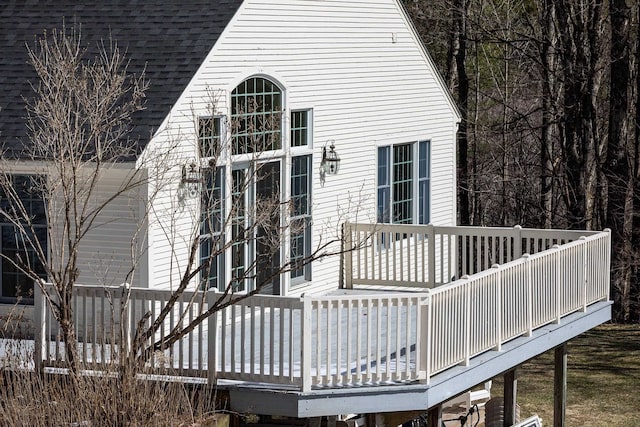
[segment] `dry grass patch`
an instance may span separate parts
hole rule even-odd
[[[5,370],[2,376],[3,383],[0,392],[0,425],[23,426],[84,426],[88,427],[109,426],[191,426],[208,417],[214,410],[214,398],[208,395],[208,387],[197,390],[178,383],[163,383],[148,381],[125,381],[95,376],[80,376],[74,381],[67,375],[54,375],[42,377],[30,372],[9,372]]]
[[[120,376],[115,372],[107,372],[102,375],[85,375],[73,376],[57,374],[39,375],[30,370],[18,369],[8,369],[0,367],[0,426],[81,426],[85,427],[130,426],[198,426],[215,412],[216,397],[213,389],[204,385],[183,384],[178,382],[164,382],[136,379],[130,376]]]
[[[585,426],[609,426],[609,427],[638,425],[640,405],[640,325],[603,325],[576,338],[568,343],[568,373],[566,425],[570,427]],[[524,418],[536,414],[542,417],[545,425],[551,425],[553,421],[553,378],[554,372],[553,351],[544,354],[524,364],[521,368],[518,383],[518,402],[521,407],[521,413]],[[491,392],[495,395],[501,394],[501,379],[497,379],[496,386]]]

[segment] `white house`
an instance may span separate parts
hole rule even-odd
[[[130,72],[147,74],[146,108],[133,116],[131,136],[137,143],[136,155],[121,159],[100,181],[102,197],[113,194],[134,171],[141,171],[149,181],[111,202],[81,245],[78,283],[89,286],[118,285],[126,281],[139,288],[174,290],[187,271],[210,259],[212,268],[190,279],[192,289],[210,288],[241,293],[257,289],[282,298],[249,300],[273,316],[251,317],[251,327],[269,321],[251,345],[223,333],[206,356],[210,365],[191,368],[211,379],[236,381],[229,388],[235,410],[309,418],[346,413],[427,410],[609,319],[608,284],[608,233],[546,232],[542,230],[456,228],[456,130],[459,117],[452,99],[399,0],[233,0],[201,1],[121,0],[88,6],[71,1],[41,2],[12,2],[0,9],[0,41],[4,58],[0,63],[0,141],[4,145],[3,162],[19,184],[43,173],[48,163],[23,157],[27,137],[23,96],[28,98],[35,75],[27,63],[25,44],[44,32],[70,22],[81,24],[83,44],[91,45],[110,36],[125,50]],[[7,259],[17,247],[11,223],[2,223],[1,303],[12,304],[28,286]],[[244,351],[256,351],[263,366],[247,368]],[[399,287],[401,294],[371,294],[371,286]],[[304,262],[316,249],[337,254]],[[196,262],[188,265],[189,247],[197,241]],[[215,207],[202,218],[203,201]],[[30,202],[37,216],[42,201]],[[367,298],[357,287],[369,287]],[[251,387],[254,381],[273,387]]]
[[[379,0],[373,1],[248,1],[188,2],[180,6],[157,2],[124,2],[87,8],[74,2],[55,4],[47,16],[35,15],[31,6],[14,4],[3,10],[3,21],[14,20],[16,25],[4,26],[15,62],[3,66],[14,80],[4,79],[0,136],[9,149],[27,137],[15,121],[26,115],[20,96],[31,96],[24,76],[29,76],[25,45],[47,30],[61,26],[64,18],[82,25],[82,42],[89,46],[110,34],[132,60],[128,71],[138,74],[144,65],[149,86],[145,110],[134,118],[134,132],[142,147],[137,166],[151,167],[150,153],[172,153],[160,159],[164,167],[173,167],[174,180],[170,184],[151,182],[147,195],[162,189],[154,199],[146,237],[138,237],[144,246],[132,280],[127,275],[132,262],[121,254],[129,254],[135,219],[128,217],[133,208],[113,205],[113,218],[83,242],[80,284],[131,282],[141,286],[170,288],[181,273],[180,243],[191,240],[191,227],[179,229],[175,205],[181,203],[196,211],[198,196],[183,193],[181,171],[196,162],[199,174],[206,174],[212,154],[199,150],[198,128],[211,130],[208,136],[224,149],[215,159],[228,216],[233,183],[252,176],[256,160],[273,174],[280,201],[304,197],[306,206],[294,213],[283,211],[279,220],[283,228],[294,220],[305,224],[281,243],[277,264],[304,253],[336,235],[345,220],[375,222],[378,210],[396,206],[396,222],[455,225],[455,136],[458,117],[454,104],[399,1]],[[281,276],[273,293],[287,295],[334,290],[338,282],[338,256]],[[238,141],[257,137],[232,125],[255,113],[271,118],[276,133],[271,147],[257,155]],[[258,256],[254,238],[243,247],[242,262],[227,255],[219,266],[221,277],[228,277]],[[323,153],[333,145],[340,160],[338,175],[325,175],[321,168]],[[245,190],[246,206],[255,206],[256,184]],[[4,286],[2,297],[11,299],[11,286]],[[291,252],[291,238],[301,250]],[[253,100],[259,100],[254,111],[248,111]],[[118,185],[117,171],[113,171],[113,185]],[[14,90],[17,81],[26,94]],[[107,267],[113,277],[103,277]],[[247,280],[246,289],[256,286]],[[113,265],[103,265],[108,258]]]

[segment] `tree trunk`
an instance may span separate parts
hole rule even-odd
[[[468,137],[467,133],[468,125],[468,107],[469,85],[468,77],[466,69],[466,49],[468,4],[466,0],[456,0],[454,3],[454,12],[455,16],[453,24],[458,37],[458,50],[455,56],[457,73],[458,87],[458,101],[461,113],[461,120],[458,131],[458,171],[459,205],[460,225],[466,225],[470,224],[470,195],[469,178],[468,155]]]
[[[634,182],[632,187],[633,193],[631,212],[631,230],[629,263],[631,266],[631,271],[628,307],[629,305],[629,314],[627,318],[628,322],[640,322],[640,211],[640,163],[640,72],[640,32],[636,32],[635,51],[635,68],[634,70],[636,79],[635,84],[636,89],[635,93],[635,97],[633,101],[635,113],[635,129],[633,153],[633,175]],[[636,25],[640,18],[636,3],[636,14],[635,19]]]
[[[599,55],[599,38],[598,31],[593,31],[600,26],[602,1],[597,0],[578,8],[572,1],[559,1],[554,3],[559,23],[558,27],[561,41],[565,87],[563,103],[563,121],[564,127],[563,146],[566,174],[566,187],[563,191],[567,208],[567,223],[570,228],[581,229],[591,229],[593,224],[598,172],[596,159],[597,137],[595,100],[599,91],[599,72],[597,68]]]
[[[628,146],[629,122],[631,118],[629,114],[628,91],[631,78],[628,46],[629,38],[629,20],[630,10],[626,4],[626,0],[610,0],[611,32],[610,99],[609,126],[607,152],[604,172],[607,180],[608,195],[605,224],[611,229],[612,237],[613,266],[612,271],[612,294],[616,303],[619,320],[628,320],[630,313],[629,299],[631,274],[631,218],[633,210],[633,178],[630,173],[633,169],[630,161],[634,157]]]
[[[457,23],[457,17],[458,13],[455,7],[450,9],[450,22],[451,24],[449,32],[448,43],[445,72],[445,81],[451,93],[455,93],[457,78],[457,57],[460,45],[460,29]]]
[[[554,146],[553,142],[555,114],[555,96],[558,88],[556,83],[557,73],[556,61],[557,39],[555,31],[555,14],[552,0],[542,0],[539,18],[541,27],[546,38],[541,41],[542,85],[542,121],[540,154],[541,182],[540,204],[542,212],[541,225],[546,228],[551,228],[553,223],[553,181],[554,173],[553,160]]]
[[[69,369],[71,373],[76,374],[79,369],[78,363],[79,363],[77,339],[74,326],[72,307],[72,303],[64,304],[64,305],[60,313],[59,323],[65,347],[66,365]]]

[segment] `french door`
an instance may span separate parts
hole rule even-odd
[[[251,291],[259,288],[262,293],[280,294],[281,282],[279,271],[281,263],[281,250],[280,227],[281,215],[280,210],[281,190],[281,163],[279,160],[261,163],[233,165],[231,176],[232,200],[231,225],[232,240],[231,251],[231,276],[236,291]]]

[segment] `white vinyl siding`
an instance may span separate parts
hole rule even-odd
[[[431,176],[428,184],[431,209],[429,222],[442,225],[455,225],[455,138],[457,115],[445,88],[437,77],[412,28],[408,25],[403,11],[395,0],[310,0],[302,2],[291,0],[247,0],[242,5],[176,106],[164,128],[187,133],[193,128],[193,113],[204,115],[211,109],[206,93],[216,92],[215,114],[231,117],[231,91],[249,77],[267,77],[282,89],[283,146],[308,151],[294,154],[313,154],[311,169],[313,204],[312,249],[330,240],[336,240],[327,250],[339,250],[340,224],[347,220],[376,222],[377,190],[376,179],[378,147],[429,138],[431,153]],[[314,293],[335,289],[339,281],[339,257],[335,256],[313,264],[313,281],[295,287],[295,293],[309,292]],[[291,113],[305,109],[313,112],[313,146],[295,147],[291,131]],[[171,258],[174,253],[163,235],[157,231],[154,237],[153,259],[157,260],[155,274],[159,277],[170,277],[169,265],[160,261]],[[321,179],[319,171],[322,148],[332,139],[341,161],[339,173]],[[278,153],[283,161],[291,162],[291,153]],[[183,144],[185,158],[193,157],[187,144]],[[283,167],[283,173],[289,174],[290,167]],[[282,183],[291,179],[283,175]]]
[[[146,233],[147,225],[147,218],[145,214],[147,193],[143,185],[133,185],[133,189],[123,192],[122,189],[130,180],[144,182],[146,178],[143,171],[138,171],[136,177],[132,178],[133,170],[127,167],[116,167],[104,170],[91,202],[93,206],[97,206],[113,196],[119,194],[115,199],[110,201],[102,210],[97,221],[83,239],[78,252],[78,264],[80,273],[77,283],[91,285],[121,285],[125,283],[141,287],[153,286],[148,279],[148,242]],[[141,255],[132,259],[132,252]]]

